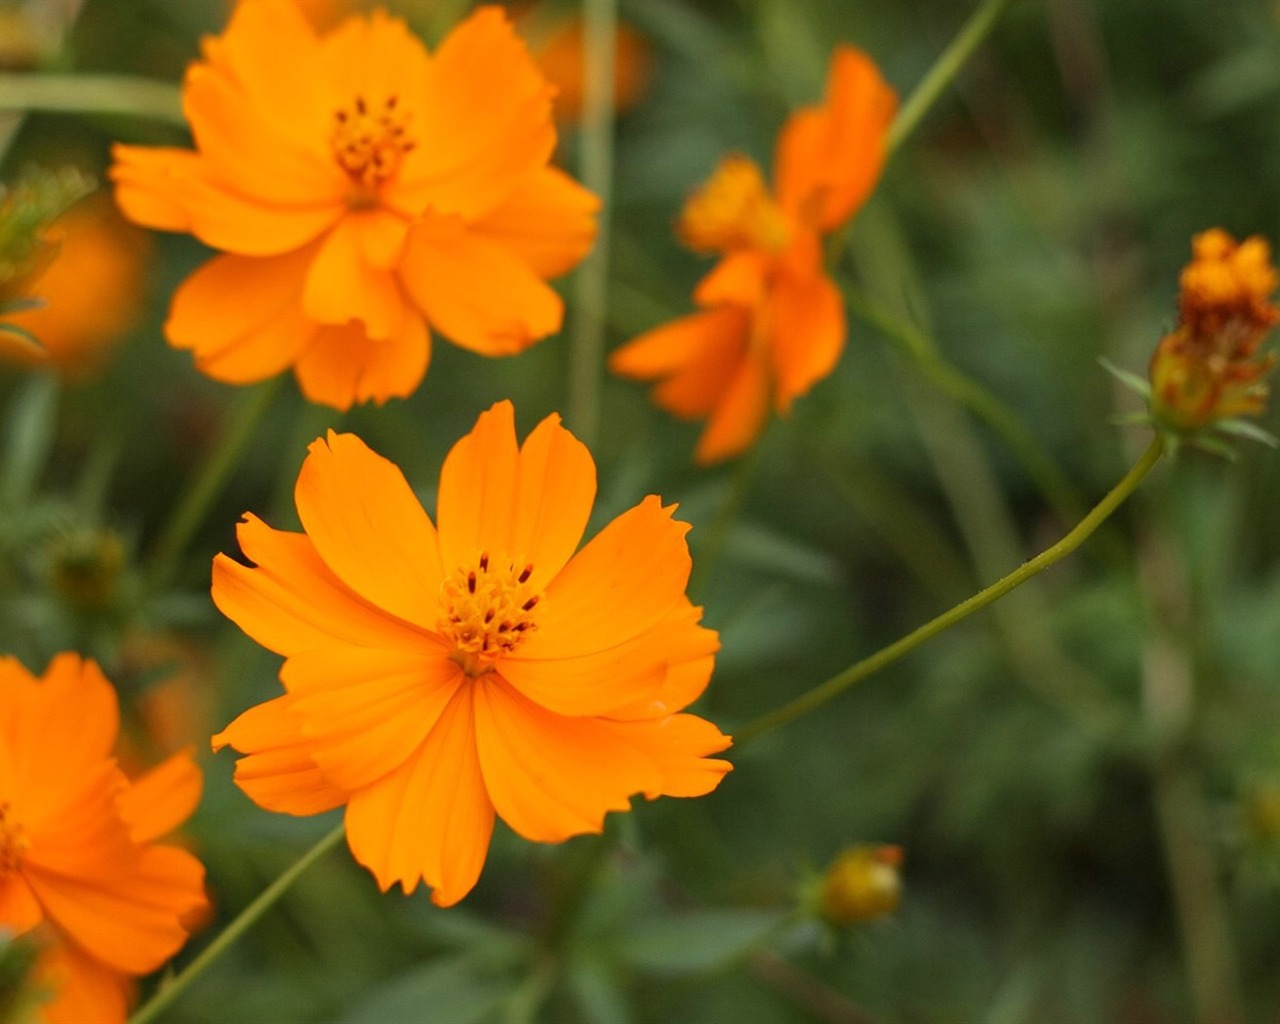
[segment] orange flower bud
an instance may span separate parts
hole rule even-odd
[[[897,907],[901,894],[900,868],[903,855],[901,847],[893,845],[859,844],[846,849],[828,867],[817,892],[817,908],[820,915],[832,924],[843,925],[870,920],[888,915]]]

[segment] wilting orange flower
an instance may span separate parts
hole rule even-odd
[[[199,369],[220,380],[239,384],[264,379],[292,366],[306,397],[344,410],[354,402],[408,395],[417,387],[428,365],[431,327],[470,350],[492,356],[516,353],[561,327],[562,301],[544,280],[570,269],[591,246],[597,199],[548,163],[555,144],[549,89],[498,7],[477,9],[431,56],[401,22],[378,10],[319,37],[288,0],[256,0],[238,7],[224,35],[204,41],[204,59],[191,67],[184,83],[184,104],[197,150],[117,146],[112,174],[122,209],[139,224],[191,233],[223,252],[177,289],[165,331],[172,345],[193,350]]]
[[[780,414],[834,368],[844,344],[845,322],[840,293],[822,267],[821,237],[848,219],[872,192],[884,160],[884,137],[897,100],[868,56],[844,45],[833,54],[825,105],[793,113],[780,134],[775,160],[775,192],[769,192],[759,168],[744,156],[729,156],[686,205],[677,228],[684,242],[697,251],[722,254],[721,260],[696,288],[693,299],[704,311],[646,332],[614,353],[609,364],[615,372],[633,379],[659,379],[653,400],[677,416],[709,419],[694,454],[704,464],[737,455],[750,446],[762,428],[771,403]]]
[[[119,727],[119,710],[115,692],[94,663],[66,653],[55,658],[39,682],[13,658],[0,658],[0,927],[20,936],[32,933],[42,945],[35,981],[52,989],[53,1000],[40,1009],[50,1023],[124,1020],[133,977],[157,970],[186,940],[185,916],[204,907],[203,867],[189,852],[154,841],[186,820],[198,801],[202,781],[188,749],[130,784],[111,756]]]
[[[601,829],[606,811],[628,809],[632,794],[698,796],[715,789],[730,764],[705,757],[731,744],[712,723],[682,712],[707,686],[719,640],[684,594],[690,566],[683,525],[653,495],[616,519],[574,555],[595,499],[595,469],[590,454],[552,415],[517,448],[512,405],[502,401],[487,412],[448,455],[441,473],[436,528],[397,468],[350,434],[331,434],[313,444],[294,491],[304,533],[277,532],[250,515],[240,524],[239,540],[254,569],[220,555],[214,562],[213,596],[218,607],[259,643],[287,657],[280,676],[287,693],[241,715],[213,741],[250,755],[237,762],[236,781],[261,807],[307,815],[345,804],[349,848],[386,890],[398,881],[407,893],[424,879],[438,905],[452,905],[474,886],[484,862],[496,814],[527,840],[550,843]]]
[[[1156,419],[1178,431],[1195,431],[1223,419],[1244,415],[1257,415],[1265,410],[1268,388],[1263,379],[1277,363],[1275,355],[1258,356],[1258,349],[1280,317],[1280,311],[1269,299],[1278,285],[1267,242],[1256,235],[1239,244],[1222,229],[1211,229],[1193,238],[1193,260],[1181,271],[1178,326],[1161,340],[1150,362],[1151,400]]]

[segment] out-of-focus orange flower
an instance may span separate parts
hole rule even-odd
[[[220,555],[214,563],[213,594],[217,606],[258,642],[284,656],[283,695],[244,713],[213,740],[247,754],[236,765],[236,781],[261,807],[307,815],[345,804],[349,848],[387,890],[398,881],[407,893],[424,879],[438,905],[451,905],[470,892],[482,869],[496,814],[529,841],[553,842],[602,829],[605,812],[627,810],[632,794],[698,796],[714,790],[730,764],[706,757],[731,743],[713,724],[681,711],[703,693],[719,642],[684,593],[690,567],[684,525],[653,495],[616,519],[575,555],[595,497],[595,467],[588,451],[551,415],[518,448],[512,405],[503,401],[485,413],[446,458],[440,481],[436,528],[397,468],[350,435],[330,434],[312,445],[294,492],[305,533],[277,532],[250,515],[240,524],[239,542],[253,569]]]
[[[578,13],[561,15],[544,2],[518,6],[513,12],[519,30],[543,74],[556,89],[554,104],[556,118],[567,123],[578,122],[582,117],[584,97],[583,19]],[[621,112],[636,106],[649,85],[652,69],[652,53],[648,40],[640,31],[625,23],[618,23],[614,39],[614,67],[613,100],[615,109]]]
[[[120,723],[116,694],[95,664],[66,653],[55,658],[39,682],[13,658],[0,658],[0,926],[19,936],[32,933],[42,945],[35,981],[52,989],[52,1000],[41,1007],[43,1018],[53,1024],[77,1021],[124,1021],[133,978],[156,970],[186,942],[185,917],[205,907],[202,864],[187,851],[154,842],[186,820],[198,802],[202,779],[187,749],[130,783],[111,756]]]
[[[223,36],[204,41],[204,59],[188,70],[183,99],[197,151],[117,146],[112,171],[119,203],[131,219],[153,227],[191,233],[223,253],[198,271],[176,292],[165,332],[173,345],[192,350],[200,369],[232,384],[260,380],[292,367],[307,398],[338,408],[410,394],[429,364],[429,326],[471,351],[494,356],[516,353],[561,327],[562,301],[544,281],[574,266],[592,245],[597,199],[548,162],[556,143],[548,86],[499,8],[480,7],[430,55],[402,23],[380,11],[350,19],[321,37],[287,0],[257,0],[239,6]]]
[[[614,372],[636,379],[658,379],[653,400],[676,416],[709,419],[695,451],[697,461],[707,463],[735,456],[750,446],[763,427],[771,403],[780,414],[834,368],[844,345],[844,306],[835,284],[822,269],[821,239],[853,214],[873,190],[884,159],[884,139],[897,99],[869,57],[844,45],[833,56],[824,105],[792,114],[780,135],[775,160],[775,192],[770,192],[758,167],[743,155],[726,157],[707,183],[687,201],[677,229],[683,241],[696,251],[722,254],[720,262],[698,285],[693,298],[703,311],[647,332],[614,352],[609,363]]]
[[[0,344],[0,353],[28,364],[49,364],[71,377],[83,377],[99,370],[113,347],[136,322],[142,308],[145,261],[150,245],[145,233],[121,219],[108,202],[88,201],[76,205],[47,229],[54,255],[26,286],[27,293],[43,301],[42,306],[6,315],[5,319],[31,333],[40,341],[41,351],[25,344]]]
[[[1277,286],[1277,273],[1271,262],[1270,248],[1262,238],[1254,236],[1239,244],[1223,230],[1214,228],[1193,238],[1193,259],[1181,272],[1179,301],[1179,324],[1161,340],[1149,364],[1152,409],[1157,421],[1180,432],[1194,432],[1224,419],[1245,415],[1258,415],[1264,411],[1269,390],[1263,378],[1276,364],[1276,355],[1259,356],[1258,349],[1273,326],[1280,320],[1280,311],[1270,300]]]

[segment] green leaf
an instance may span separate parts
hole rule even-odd
[[[391,1022],[413,1022],[417,1024],[476,1024],[490,1017],[515,986],[511,976],[496,976],[476,963],[470,956],[453,957],[404,973],[375,990],[339,1020],[339,1024],[387,1024]]]
[[[619,950],[626,962],[642,970],[675,975],[701,974],[727,966],[761,943],[787,920],[789,913],[779,910],[716,909],[687,912],[640,924],[622,937]]]
[[[44,373],[32,376],[16,397],[6,425],[0,472],[0,502],[14,506],[22,505],[27,501],[48,458],[56,431],[59,384],[56,377]]]

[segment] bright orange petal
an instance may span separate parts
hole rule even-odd
[[[236,762],[235,782],[259,806],[269,811],[304,816],[323,812],[344,804],[348,798],[347,792],[334,787],[322,774],[309,753],[309,743],[301,734],[301,720],[290,711],[294,697],[288,694],[251,708],[239,716],[225,729],[211,738],[214,751],[228,745],[246,755]]]
[[[291,708],[307,741],[308,753],[327,780],[340,789],[355,791],[372,784],[401,766],[420,746],[465,677],[442,644],[427,651],[383,651],[344,647],[313,651],[291,657],[281,675],[294,697]]]
[[[539,277],[552,278],[569,271],[589,252],[596,236],[596,216],[600,207],[600,200],[558,168],[546,167],[524,179],[505,200],[472,226],[475,232],[508,250],[528,264]]]
[[[261,645],[284,655],[347,644],[392,650],[415,647],[423,641],[424,633],[368,604],[343,584],[320,558],[310,540],[303,534],[275,530],[248,514],[236,531],[246,556],[256,563],[256,568],[247,567],[222,554],[214,560],[212,596],[217,607]]]
[[[695,460],[702,464],[707,464],[736,456],[749,448],[759,435],[767,418],[769,406],[769,376],[762,356],[752,352],[739,365],[736,375],[711,417],[695,449]]]
[[[779,412],[786,412],[794,399],[807,392],[812,385],[832,372],[843,348],[845,336],[845,320],[842,298],[836,286],[824,275],[798,280],[784,274],[777,282],[772,297],[774,320],[772,367],[775,378],[775,405]]]
[[[135,988],[132,977],[102,964],[71,943],[60,942],[44,946],[32,970],[31,981],[34,988],[50,991],[52,997],[40,1006],[38,1019],[47,1024],[124,1024]]]
[[[495,815],[482,777],[476,749],[473,694],[478,684],[470,683],[460,687],[416,754],[390,775],[352,796],[346,815],[348,841],[355,859],[370,869],[384,891],[399,881],[406,894],[415,888],[420,878],[433,888],[432,901],[441,906],[454,905],[472,889],[484,865]]]
[[[484,680],[475,686],[476,721],[475,734],[484,781],[498,814],[515,832],[535,842],[558,842],[577,834],[602,831],[605,812],[629,810],[629,796],[662,787],[662,774],[650,758],[618,736],[616,731],[600,719],[563,717],[547,711],[522,696],[500,680]]]
[[[344,411],[357,402],[372,401],[380,405],[391,398],[406,397],[416,390],[426,372],[430,359],[430,336],[425,322],[416,311],[407,310],[394,336],[381,340],[372,340],[360,324],[321,327],[312,337],[298,358],[294,368],[300,389],[309,400]]]
[[[694,301],[701,307],[712,307],[727,303],[751,309],[758,307],[766,296],[770,266],[770,257],[765,253],[752,250],[745,250],[731,253],[723,257],[695,288]]]
[[[37,926],[43,919],[43,912],[38,901],[20,874],[13,871],[0,880],[0,928],[5,929],[15,936],[20,936]]]
[[[589,519],[596,492],[595,464],[587,448],[562,426],[558,415],[552,414],[542,421],[529,435],[520,449],[509,548],[510,554],[523,556],[534,566],[533,579],[549,581],[569,559],[579,544]]]
[[[203,786],[202,774],[194,761],[192,749],[188,748],[175,754],[133,782],[117,799],[117,807],[136,842],[147,842],[161,838],[178,827],[191,816],[199,802]]]
[[[327,235],[308,271],[303,298],[303,307],[308,316],[319,322],[341,326],[352,320],[360,321],[368,338],[383,341],[396,333],[406,312],[398,283],[394,274],[367,263],[361,248],[361,233],[348,216]]]
[[[427,144],[419,145],[405,160],[390,203],[396,208],[417,214],[430,207],[444,214],[457,214],[470,222],[482,218],[510,196],[526,178],[546,166],[554,148],[556,136],[551,114],[551,91],[499,7],[480,7],[450,33],[432,59],[426,89],[415,106],[415,126]]]
[[[560,328],[563,311],[562,299],[513,252],[454,220],[430,215],[411,230],[400,270],[401,280],[407,293],[435,327],[460,346],[490,356],[515,354]]]
[[[494,555],[501,553],[513,558],[520,553],[511,550],[512,518],[517,485],[519,457],[514,424],[514,408],[510,401],[501,401],[480,415],[471,431],[453,446],[443,464],[438,491],[437,516],[442,563],[450,569],[470,565],[492,545]]]
[[[192,151],[169,147],[140,147],[117,144],[112,147],[113,163],[107,175],[115,185],[116,201],[125,216],[134,222],[155,229],[179,232],[191,232],[192,224],[183,183],[196,174],[200,158]]]
[[[661,772],[661,783],[644,793],[650,800],[661,796],[693,797],[704,795],[715,789],[732,765],[723,759],[709,759],[706,755],[727,749],[733,741],[711,723],[694,715],[680,714],[660,719],[622,723],[610,723],[620,740],[642,750],[658,765]]]
[[[271,377],[293,364],[316,330],[301,309],[302,287],[310,257],[308,249],[280,256],[260,258],[224,255],[208,262],[177,288],[165,329],[166,337],[174,347],[193,350],[198,367],[210,376],[230,383],[247,383]]]
[[[435,630],[440,613],[440,584],[444,576],[435,528],[397,466],[370,450],[356,435],[330,432],[326,440],[313,441],[298,478],[294,494],[301,522],[322,560],[345,584],[373,605],[416,625]]]

